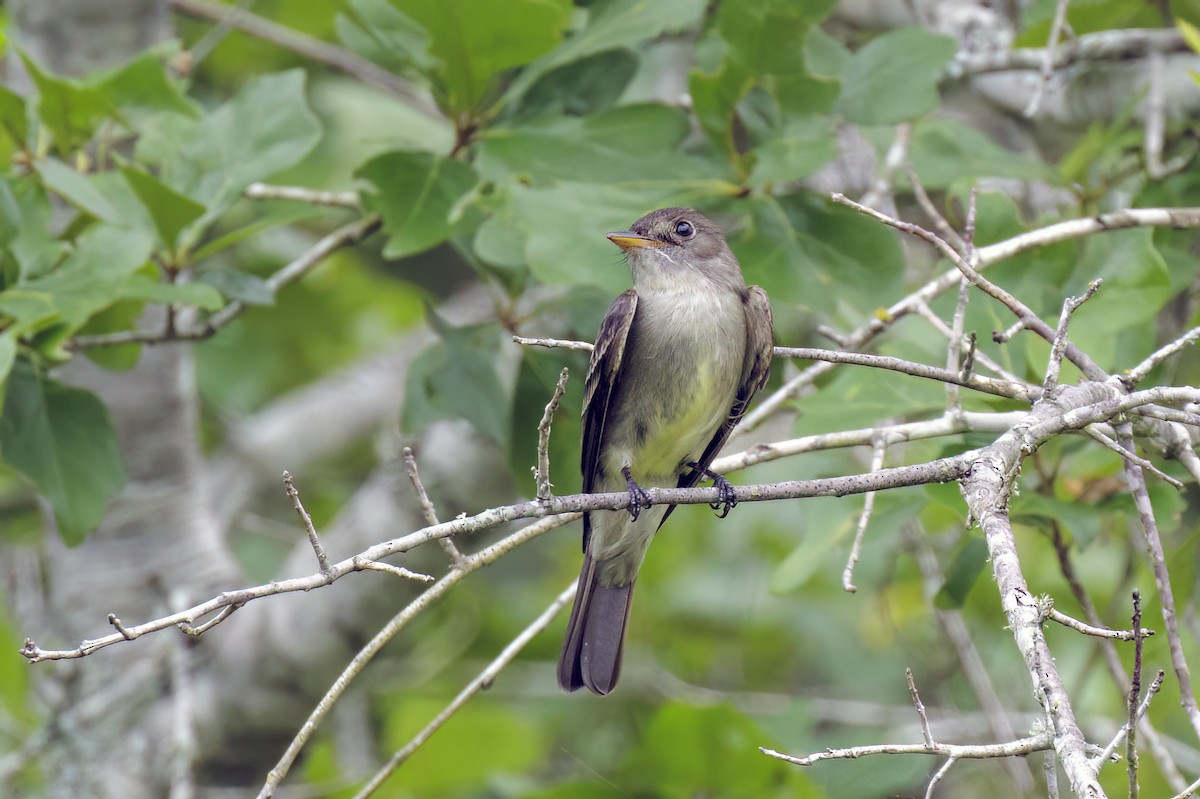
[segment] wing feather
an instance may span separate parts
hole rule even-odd
[[[585,383],[582,417],[582,441],[581,468],[583,493],[591,493],[602,472],[601,451],[605,428],[613,398],[619,389],[619,374],[629,334],[637,308],[638,296],[631,288],[616,298],[603,319],[593,350]],[[584,514],[583,550],[586,554],[590,533],[590,514]]]

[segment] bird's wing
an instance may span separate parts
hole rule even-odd
[[[628,337],[636,311],[638,300],[636,292],[631,288],[616,298],[603,319],[592,353],[585,384],[582,418],[582,446],[581,467],[583,493],[590,493],[601,474],[601,448],[611,401],[618,389],[618,374],[622,363]],[[589,514],[584,514],[583,550],[586,554],[590,532]]]
[[[741,377],[734,401],[726,418],[717,430],[697,462],[701,469],[707,469],[724,445],[733,430],[742,419],[754,395],[766,384],[773,353],[773,325],[769,300],[764,290],[758,286],[750,286],[745,290],[743,301],[746,329],[746,344]],[[691,487],[702,479],[702,474],[695,470],[687,470],[679,478],[678,487]]]

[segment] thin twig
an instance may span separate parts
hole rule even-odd
[[[250,184],[242,192],[249,199],[277,199],[358,210],[361,206],[360,196],[357,192],[316,190],[305,187],[277,185],[256,182]]]
[[[589,342],[548,338],[533,338],[514,335],[512,339],[515,343],[527,346],[536,346],[550,348],[559,348],[587,352],[591,352],[594,346]]]
[[[850,593],[856,593],[857,589],[853,582],[853,573],[860,556],[865,533],[874,509],[876,492],[866,492],[863,508],[856,526],[856,532],[842,577],[843,589]],[[870,469],[872,473],[882,468],[887,447],[886,440],[882,435],[875,441]],[[911,685],[911,671],[909,675]]]
[[[1054,333],[1043,388],[1043,394],[1052,394],[1057,387],[1064,353],[1068,342],[1067,334],[1071,317],[1079,307],[1092,297],[1102,284],[1103,280],[1098,278],[1090,282],[1084,293],[1077,297],[1067,297],[1064,301],[1058,325]]]
[[[1063,29],[1066,23],[1066,14],[1069,0],[1057,0],[1056,6],[1038,80],[1035,86],[1033,94],[1023,112],[1024,117],[1031,119],[1037,115],[1047,86],[1053,72],[1056,52]]]
[[[1089,426],[1083,430],[1091,438],[1120,456],[1152,474],[1159,479],[1181,491],[1184,487],[1183,483],[1161,471],[1151,462],[1129,451],[1103,433],[1097,426]]]
[[[1155,634],[1154,629],[1144,628],[1137,630],[1118,630],[1090,625],[1061,612],[1053,607],[1049,607],[1046,613],[1046,618],[1059,624],[1089,636],[1114,640],[1132,641],[1139,637],[1149,637]]]
[[[1157,350],[1125,374],[1122,379],[1131,387],[1135,386],[1148,376],[1150,372],[1170,357],[1196,342],[1200,337],[1200,327],[1194,327],[1181,336]]]
[[[936,553],[916,521],[908,526],[908,537],[924,583],[927,600],[933,605],[936,618],[957,657],[961,673],[965,676],[983,711],[990,734],[995,740],[1010,740],[1017,736],[1004,703],[1000,698],[984,662],[972,640],[970,631],[959,609],[940,609],[933,600],[945,581]],[[1019,795],[1029,794],[1033,787],[1033,776],[1026,760],[1009,758],[1003,761],[1003,766],[1013,781]]]
[[[1141,634],[1141,621],[1142,615],[1140,593],[1135,589],[1132,594],[1133,611],[1131,618],[1131,626],[1134,633],[1134,661],[1131,676],[1131,683],[1127,698],[1127,714],[1126,753],[1129,799],[1137,799],[1139,791],[1138,778],[1138,758],[1136,744],[1137,722],[1139,715],[1139,703],[1141,691],[1141,678],[1143,647],[1143,638]],[[1164,673],[1160,671],[1157,678],[1161,682]]]
[[[1125,739],[1131,728],[1128,717],[1111,741],[1098,753],[1093,758],[1093,763],[1097,771],[1108,763],[1113,762],[1116,749]],[[1152,700],[1161,688],[1165,677],[1165,672],[1160,669],[1138,705],[1133,721],[1133,725],[1140,725]]]
[[[848,364],[885,369],[914,376],[962,386],[986,393],[1030,403],[1037,399],[1038,393],[1029,389],[1026,385],[973,374],[963,375],[959,369],[944,369],[893,357],[815,348],[774,347],[774,357],[824,361],[828,363]]]
[[[203,624],[194,626],[186,622],[179,622],[176,626],[185,634],[192,637],[199,637],[213,627],[227,619],[234,612],[242,606],[238,605],[229,605],[224,608],[211,619]]]
[[[473,679],[424,727],[389,759],[355,795],[355,799],[365,799],[374,793],[384,781],[476,694],[490,687],[498,675],[532,639],[545,630],[566,605],[572,601],[576,593],[577,581],[573,582],[532,622],[506,645],[502,651]]]
[[[489,564],[521,545],[561,526],[558,518],[548,518],[528,525],[517,532],[455,564],[448,573],[410,603],[388,622],[355,656],[319,701],[276,765],[272,768],[258,795],[258,799],[269,799],[275,792],[305,745],[353,680],[381,649],[419,614],[438,601],[451,589],[471,573]]]
[[[869,190],[859,199],[864,205],[876,206],[885,198],[890,197],[894,177],[899,168],[905,164],[907,160],[912,130],[912,123],[904,122],[897,125],[895,129],[893,140],[886,153],[882,169]]]
[[[841,193],[835,192],[830,196],[833,201],[851,208],[867,216],[896,229],[927,241],[948,260],[974,285],[1003,304],[1019,319],[1023,320],[1027,328],[1041,336],[1047,341],[1053,341],[1054,331],[1030,309],[1012,294],[984,277],[975,266],[961,256],[944,240],[935,234],[917,225],[894,218],[852,201]],[[1090,380],[1103,380],[1108,376],[1087,354],[1068,342],[1065,346],[1065,354]]]
[[[1080,35],[1065,47],[1059,48],[1053,55],[1050,68],[1057,70],[1082,62],[1123,61],[1147,56],[1152,51],[1191,54],[1191,49],[1176,28],[1162,29],[1127,29],[1109,30]],[[945,68],[943,75],[946,79],[955,80],[966,76],[1003,71],[1029,71],[1042,69],[1045,62],[1045,50],[1041,48],[1021,48],[1015,49],[961,50]]]
[[[907,683],[911,700],[919,718],[922,734],[926,747],[933,747],[935,743],[931,730],[925,707],[920,698],[919,694],[911,668],[906,667],[905,671]]]
[[[320,542],[311,517],[302,504],[291,474],[285,470],[283,476],[287,495],[292,499],[294,507],[303,524],[311,546],[318,562],[321,573],[328,573],[330,566],[328,558]]]
[[[1179,633],[1173,592],[1159,531],[1143,473],[1137,466],[1125,460],[1125,471],[1139,516],[1160,600],[1160,605],[1172,663],[1179,684],[1181,702],[1196,734],[1200,737],[1200,712],[1193,688],[1189,670]],[[1130,425],[1126,422],[1117,428],[1120,443],[1128,450],[1132,451],[1134,447]]]
[[[956,757],[951,756],[946,761],[934,774],[931,778],[926,790],[925,799],[932,799],[935,788],[945,776],[957,761]]]
[[[801,757],[792,756],[768,748],[760,747],[760,751],[771,757],[800,766],[809,766],[824,760],[851,759],[880,754],[915,754],[938,755],[960,759],[985,759],[1021,756],[1053,748],[1053,737],[1047,731],[1037,735],[1002,743],[974,745],[949,744],[936,742],[931,745],[921,744],[884,744],[842,748],[832,748]]]
[[[553,418],[565,390],[569,372],[568,368],[564,367],[561,372],[550,400],[546,405],[543,416],[538,425],[537,465],[535,472],[536,497],[543,500],[548,499],[552,496],[552,486],[549,474],[549,440]]]
[[[1041,388],[1036,387],[1000,366],[996,361],[982,351],[976,350],[973,359],[1003,380],[1014,384],[1023,385],[1035,395]],[[952,329],[925,303],[919,303],[914,307],[915,312],[928,322],[940,333],[948,339],[953,335]],[[960,338],[959,351],[961,352],[963,342]]]
[[[423,485],[413,451],[410,447],[405,446],[403,450],[403,456],[407,473],[410,480],[418,497],[424,519],[428,525],[437,525],[439,521],[437,513]],[[456,563],[462,559],[462,555],[453,541],[448,538],[439,539],[439,544],[443,550],[450,558],[452,563]]]
[[[906,165],[906,172],[916,200],[918,205],[930,219],[935,229],[942,237],[948,241],[961,253],[965,254],[967,250],[966,242],[934,205],[927,193],[918,175],[911,165]]]
[[[1144,226],[1164,226],[1176,228],[1200,227],[1200,208],[1155,208],[1151,209],[1130,209],[1060,222],[1030,231],[976,250],[977,266],[980,270],[1034,248],[1088,236],[1098,232]],[[867,322],[844,336],[847,349],[860,349],[898,320],[913,312],[919,304],[928,302],[959,283],[962,274],[956,269],[952,269],[893,304]],[[815,364],[789,379],[777,390],[758,400],[757,405],[734,431],[733,436],[745,435],[754,430],[798,394],[835,367],[827,364]]]
[[[992,339],[995,344],[1004,344],[1011,340],[1015,335],[1026,328],[1025,320],[1019,320],[1003,331],[993,332]]]
[[[1054,524],[1051,529],[1053,545],[1060,564],[1060,569],[1075,599],[1082,608],[1092,627],[1102,629],[1100,616],[1093,601],[1082,584],[1071,560],[1068,545],[1058,525]],[[1142,731],[1161,771],[1174,790],[1182,790],[1185,782],[1173,757],[1149,719],[1142,721]],[[1111,679],[1122,691],[1126,690],[1126,675],[1114,643],[1110,638],[1100,638],[1100,648],[1103,661]],[[1119,741],[1113,744],[1114,751]]]

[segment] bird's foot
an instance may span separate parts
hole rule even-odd
[[[725,518],[738,503],[735,486],[722,475],[706,468],[702,468],[693,462],[687,466],[712,481],[718,493],[718,500],[708,505],[715,511],[719,511],[718,518]]]
[[[622,468],[622,473],[625,477],[630,497],[627,508],[632,520],[636,521],[642,509],[649,509],[653,504],[649,492],[634,481],[628,466]]]

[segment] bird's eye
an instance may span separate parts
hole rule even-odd
[[[694,227],[689,221],[684,220],[678,222],[675,227],[675,233],[681,237],[687,238],[693,235],[694,231]]]

